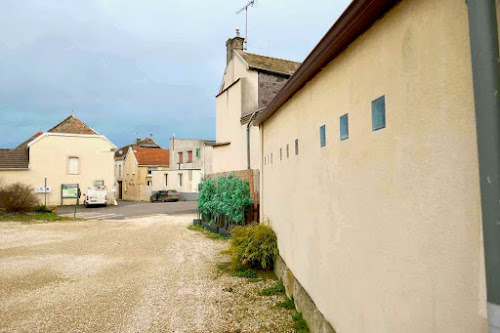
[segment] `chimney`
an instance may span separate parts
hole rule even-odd
[[[153,134],[150,134],[150,138],[152,141],[153,138]]]
[[[141,139],[139,138],[136,139],[136,144],[138,145],[140,143]]]
[[[226,43],[227,55],[227,63],[228,65],[233,56],[233,51],[235,50],[239,50],[243,51],[244,47],[244,38],[240,37],[239,28],[236,28],[236,37],[228,39]]]

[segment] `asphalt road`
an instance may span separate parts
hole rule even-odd
[[[92,207],[86,208],[82,206],[78,206],[76,217],[89,220],[122,220],[135,217],[158,215],[171,215],[187,213],[197,213],[197,201],[160,202],[155,203],[145,202],[136,202],[118,201],[118,206],[98,207]],[[64,216],[73,216],[75,208],[74,206],[62,206],[57,208],[57,214]]]

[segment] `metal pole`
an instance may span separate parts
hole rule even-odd
[[[45,199],[44,201],[45,203],[44,204],[46,208],[47,204],[47,179],[45,176],[44,191],[44,195]]]
[[[473,77],[479,163],[484,244],[487,287],[487,301],[489,328],[489,333],[500,333],[500,194],[500,85],[498,31],[495,0],[467,0]]]
[[[74,218],[76,218],[76,214],[78,205],[79,203],[80,193],[79,184],[77,184],[77,192],[76,203],[74,213]]]

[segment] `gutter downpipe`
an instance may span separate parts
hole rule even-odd
[[[475,106],[477,133],[482,214],[487,290],[487,308],[490,333],[500,333],[500,99],[500,83],[498,29],[495,0],[466,0],[468,8]]]
[[[265,108],[261,108],[253,112],[246,127],[247,135],[247,168],[248,170],[251,168],[250,163],[250,127],[252,123],[254,117],[256,113],[260,111]]]

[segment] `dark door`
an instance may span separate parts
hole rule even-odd
[[[122,181],[118,181],[118,192],[117,199],[121,200],[122,198]]]

